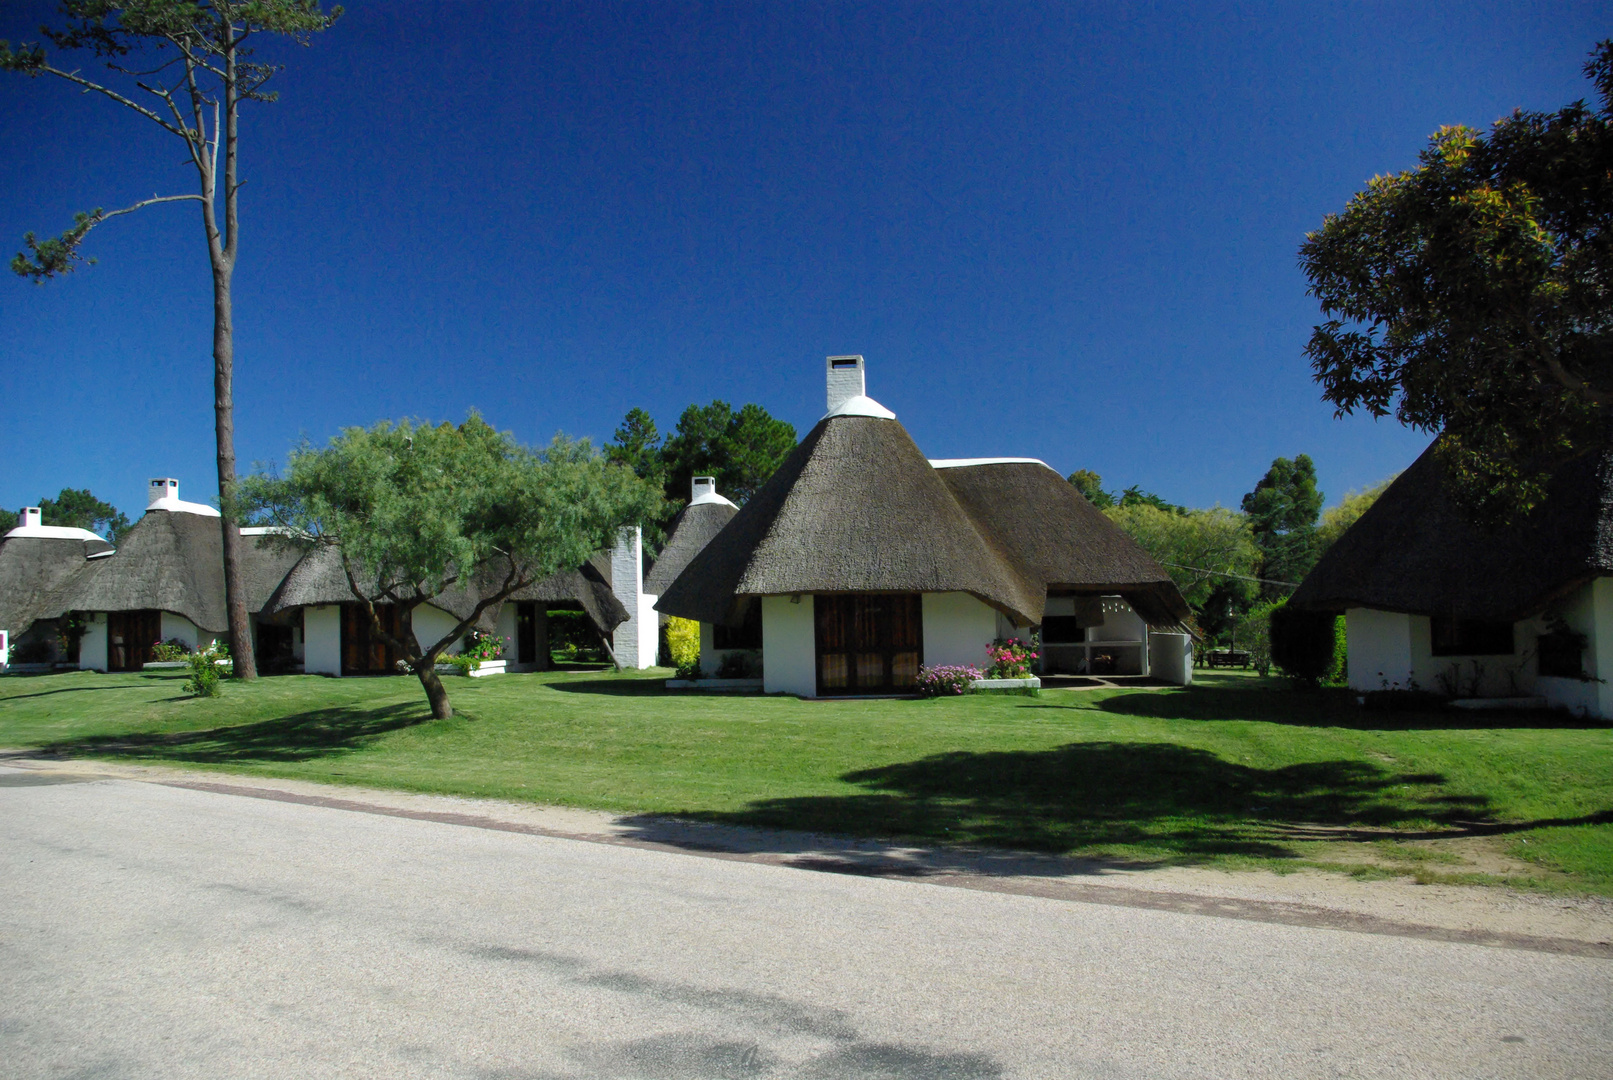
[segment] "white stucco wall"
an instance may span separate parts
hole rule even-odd
[[[708,678],[716,677],[727,657],[734,652],[752,652],[756,650],[734,649],[717,649],[714,645],[714,624],[704,622],[699,624],[700,663],[704,676]],[[764,670],[765,668],[765,648],[764,650]],[[805,597],[802,604],[806,603]]]
[[[1513,637],[1514,651],[1508,655],[1461,656],[1433,656],[1431,621],[1428,616],[1409,616],[1410,643],[1412,662],[1412,680],[1422,689],[1442,692],[1454,685],[1458,696],[1494,697],[1534,693],[1538,667],[1533,655],[1538,626],[1533,619],[1515,624]]]
[[[966,592],[923,593],[921,600],[923,647],[923,663],[928,666],[968,665],[984,669],[988,664],[986,649],[999,635],[998,611]]]
[[[1582,659],[1583,669],[1589,680],[1554,677],[1536,677],[1534,692],[1546,698],[1549,703],[1583,715],[1613,717],[1613,681],[1597,683],[1596,679],[1613,680],[1613,578],[1598,578],[1564,599],[1555,609],[1571,629],[1586,635],[1587,643]],[[1539,629],[1547,629],[1543,623]]]
[[[304,608],[304,672],[310,674],[341,675],[341,610],[337,605]]]
[[[764,691],[768,693],[784,693],[810,697],[816,693],[814,597],[808,594],[800,596],[799,603],[792,603],[789,596],[769,596],[761,598],[763,637]],[[702,626],[702,648],[707,640]]]
[[[85,632],[80,641],[79,664],[80,669],[106,671],[108,663],[107,622],[105,612],[88,613]]]
[[[458,617],[428,604],[422,604],[414,609],[412,621],[416,639],[422,650],[428,649],[440,639],[453,631],[460,621]],[[446,652],[456,654],[463,651],[462,641],[457,639],[449,645]]]
[[[8,666],[9,662],[10,632],[6,630],[0,630],[0,670],[4,670]]]
[[[1365,608],[1351,608],[1346,611],[1348,682],[1351,688],[1360,691],[1374,691],[1387,688],[1408,689],[1413,681],[1413,665],[1410,615]]]
[[[499,656],[506,660],[508,664],[513,664],[517,656],[517,640],[516,605],[512,602],[506,602],[501,606],[496,621],[496,633],[504,640],[504,646]]]
[[[200,629],[187,618],[170,612],[161,612],[161,641],[167,641],[172,638],[177,638],[183,641],[192,649],[205,648],[219,638],[227,638],[227,635],[217,635]]]
[[[1150,673],[1156,678],[1172,684],[1184,686],[1191,685],[1193,678],[1193,651],[1191,638],[1185,634],[1150,632],[1148,638],[1148,653]]]

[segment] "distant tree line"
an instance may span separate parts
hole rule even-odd
[[[1323,513],[1324,494],[1317,488],[1315,465],[1310,456],[1301,453],[1292,459],[1278,457],[1235,510],[1217,505],[1206,509],[1185,508],[1134,485],[1116,493],[1105,490],[1101,475],[1085,469],[1069,474],[1069,482],[1166,567],[1195,613],[1201,629],[1212,639],[1220,638],[1255,608],[1284,600],[1341,534],[1373,504],[1393,478],[1348,496]]]
[[[661,487],[667,500],[666,521],[689,501],[691,477],[707,474],[716,478],[717,492],[742,506],[773,474],[799,442],[793,425],[772,417],[759,405],[747,404],[736,410],[726,401],[717,400],[703,406],[691,404],[681,414],[673,431],[663,438],[652,417],[643,408],[630,409],[604,450],[608,460],[628,467],[641,478]]]

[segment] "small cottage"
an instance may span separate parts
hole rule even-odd
[[[770,479],[676,577],[657,602],[658,611],[702,622],[702,668],[716,671],[729,647],[760,648],[765,691],[814,696],[911,692],[921,665],[983,665],[993,639],[1028,636],[1052,618],[1057,645],[1050,670],[1091,671],[1095,652],[1112,668],[1183,683],[1191,679],[1189,639],[1182,625],[1190,611],[1165,570],[1044,463],[1022,457],[929,462],[890,410],[866,396],[863,357],[844,356],[827,358],[827,413]]]
[[[1435,442],[1326,553],[1288,601],[1291,606],[1346,615],[1349,684],[1357,690],[1424,689],[1463,698],[1532,696],[1585,714],[1613,718],[1613,452],[1590,453],[1561,466],[1552,476],[1544,502],[1523,522],[1494,533],[1469,524],[1448,496]]]

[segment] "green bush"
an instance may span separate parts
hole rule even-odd
[[[185,691],[193,696],[204,697],[217,697],[221,691],[221,675],[217,662],[228,650],[222,650],[216,645],[207,649],[186,654],[183,658],[188,665],[191,673],[184,686]]]
[[[1344,617],[1332,613],[1298,610],[1283,604],[1270,611],[1270,645],[1272,662],[1286,674],[1313,684],[1339,681],[1345,675],[1347,651]]]
[[[699,625],[697,621],[676,617],[668,617],[663,629],[668,664],[682,672],[699,667],[700,641]]]

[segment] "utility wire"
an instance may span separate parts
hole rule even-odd
[[[1219,571],[1166,562],[1165,566],[1222,577],[1264,584],[1276,585],[1291,588],[1298,588],[1297,583],[1286,582],[1247,576],[1223,571]]]

